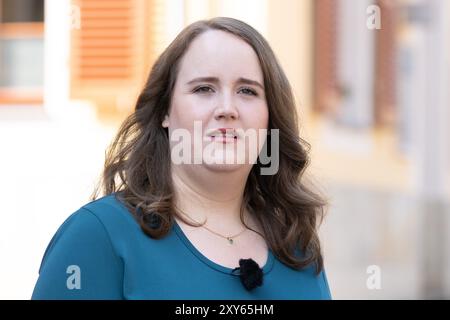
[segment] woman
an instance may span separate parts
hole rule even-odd
[[[135,111],[123,124],[108,152],[102,179],[103,197],[98,198],[98,189],[94,192],[92,200],[70,216],[53,237],[45,253],[33,295],[35,299],[331,299],[324,270],[317,230],[326,202],[304,185],[302,175],[308,163],[307,143],[299,138],[295,104],[289,83],[268,43],[256,30],[241,21],[223,17],[195,23],[184,29],[155,62],[145,86],[137,101]],[[267,132],[246,144],[247,131]],[[270,164],[260,161],[270,148]],[[243,156],[246,161],[229,161]],[[235,149],[243,144],[245,149]],[[184,144],[180,147],[180,136]]]

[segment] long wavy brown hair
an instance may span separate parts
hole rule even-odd
[[[190,221],[186,221],[174,205],[174,191],[171,176],[171,162],[168,129],[160,126],[170,106],[172,92],[176,81],[180,60],[193,40],[205,31],[213,29],[228,32],[240,38],[252,47],[259,59],[264,78],[265,93],[269,110],[269,129],[279,129],[279,169],[275,175],[261,175],[259,158],[252,168],[246,183],[241,211],[241,221],[245,224],[242,213],[244,208],[255,217],[261,226],[267,244],[277,258],[291,268],[298,269],[314,264],[318,274],[323,268],[323,261],[318,233],[318,228],[323,218],[326,201],[318,192],[312,190],[312,185],[306,186],[304,173],[309,161],[310,144],[300,138],[296,107],[290,84],[269,44],[256,30],[244,22],[232,18],[218,17],[208,20],[198,21],[185,28],[157,59],[152,68],[147,81],[137,100],[134,112],[128,116],[122,124],[115,138],[107,150],[104,168],[100,179],[91,196],[92,201],[96,199],[102,194],[107,195],[114,193],[123,202],[139,223],[143,231],[149,236],[156,239],[163,237],[169,232],[173,225],[175,216],[191,226],[200,226]]]

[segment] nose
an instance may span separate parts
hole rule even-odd
[[[219,103],[219,105],[216,109],[215,108],[214,115],[215,120],[221,120],[219,119],[230,120],[236,120],[239,118],[239,114],[230,95],[224,94],[221,99]]]

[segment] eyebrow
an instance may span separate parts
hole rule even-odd
[[[218,78],[216,77],[199,77],[193,79],[186,83],[188,84],[188,85],[199,82],[205,82],[218,83],[220,82]],[[263,91],[264,90],[264,86],[260,83],[257,81],[246,78],[241,77],[237,80],[237,84],[238,83],[253,85],[260,87]]]

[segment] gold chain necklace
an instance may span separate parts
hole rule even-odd
[[[246,228],[245,227],[242,231],[235,235],[231,236],[225,236],[218,233],[212,230],[207,227],[202,225],[202,227],[214,234],[226,239],[227,239],[230,244],[233,244],[234,242],[233,238],[235,238],[242,234],[243,233],[248,229]]]
[[[231,236],[225,236],[214,231],[203,225],[200,226],[204,228],[214,234],[223,238],[227,239],[229,243],[229,244],[233,244],[234,242],[233,238],[235,238],[242,234],[243,233],[247,230],[248,230],[246,227],[240,232],[238,234]],[[200,223],[191,217],[183,213],[183,214],[187,216],[192,220],[197,223],[200,224]]]

